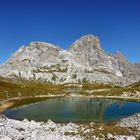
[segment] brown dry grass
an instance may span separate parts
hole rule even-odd
[[[8,79],[4,78],[0,78],[0,100],[13,97],[32,97],[38,95],[58,94],[71,94],[65,91],[68,89],[80,90],[79,89],[81,90],[75,94],[79,94],[89,96],[93,95],[108,96],[118,96],[122,95],[123,92],[131,92],[135,95],[136,91],[140,91],[140,83],[137,83],[126,87],[122,87],[114,86],[110,84],[106,84],[96,83],[90,84],[86,83],[82,84],[82,87],[79,87],[79,84],[71,84],[69,87],[68,84],[60,85],[53,85],[45,83],[41,83],[32,81],[21,81]],[[90,95],[87,91],[86,93],[87,89],[89,91],[94,91],[93,93],[91,92]],[[102,89],[102,91],[97,91],[100,89]]]

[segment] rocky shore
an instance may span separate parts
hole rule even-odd
[[[122,119],[117,125],[123,127],[132,127],[140,131],[140,113],[139,113],[137,114],[136,114],[127,118]]]
[[[108,139],[113,140],[139,140],[140,136],[140,113],[138,114],[137,114],[121,120],[117,123],[103,124],[90,123],[86,124],[80,124],[70,123],[66,124],[60,123],[55,123],[50,120],[46,122],[42,122],[28,121],[26,118],[22,121],[10,119],[1,114],[0,117],[0,139],[3,140],[54,140],[104,140]]]

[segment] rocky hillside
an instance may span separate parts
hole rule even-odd
[[[63,49],[49,43],[43,42],[31,42],[28,46],[23,46],[18,50],[9,58],[7,62],[0,66],[0,76],[9,78],[13,78],[31,80],[50,83],[54,84],[75,83],[91,83],[95,82],[108,83],[112,83],[118,85],[128,85],[140,81],[140,63],[133,64],[126,60],[122,54],[118,52],[116,52],[115,56],[110,55],[104,52],[104,51],[101,47],[99,38],[95,36],[91,35],[86,35],[77,40],[73,43],[68,50],[63,50]]]

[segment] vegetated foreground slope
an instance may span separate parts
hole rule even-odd
[[[59,95],[66,96],[64,95],[71,96],[75,95],[78,96],[87,96],[94,97],[99,96],[110,97],[114,96],[114,97],[118,96],[119,97],[129,97],[140,98],[140,83],[136,83],[132,85],[126,87],[122,87],[116,86],[109,84],[96,83],[88,84],[90,83],[78,84],[71,84],[55,85],[43,83],[32,81],[27,81],[23,80],[21,81],[17,80],[13,80],[5,78],[0,78],[0,99],[6,99],[14,97],[18,97],[19,98],[23,97],[32,98],[37,97],[44,96],[48,97],[54,95]]]

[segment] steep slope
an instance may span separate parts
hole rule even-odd
[[[118,64],[116,59],[112,56],[105,53],[103,49],[101,47],[100,42],[98,38],[91,35],[88,35],[84,36],[75,42],[74,42],[69,51],[73,54],[74,54],[76,61],[88,68],[90,67],[91,68],[96,71],[100,71],[108,73],[112,73],[118,76],[122,76],[121,72],[119,70]]]
[[[108,82],[112,83],[112,81],[114,81],[113,83],[119,84],[122,74],[120,70],[119,69],[117,61],[113,56],[109,55],[107,55],[101,47],[98,37],[91,35],[87,35],[80,38],[80,39],[74,42],[71,46],[69,50],[70,53],[73,54],[73,59],[75,60],[72,66],[73,74],[75,70],[74,68],[77,67],[79,67],[79,72],[76,71],[77,75],[77,79],[81,82]]]
[[[135,67],[140,71],[140,63],[135,63]]]
[[[133,64],[131,63],[127,60],[126,59],[120,52],[116,52],[115,55],[116,59],[117,59],[120,70],[122,73],[123,77],[125,81],[125,83],[129,83],[130,84],[134,83],[138,81],[140,81],[140,68],[138,64]]]
[[[59,59],[59,51],[63,49],[59,48],[57,48],[57,47],[51,44],[43,42],[32,42],[27,46],[23,46],[12,55],[6,63],[2,65],[0,71],[1,75],[3,75],[7,77],[13,77],[24,78],[29,80],[30,79],[36,79],[34,71],[40,70],[38,69],[41,68],[48,66],[48,67],[52,65],[58,64],[60,60]]]
[[[140,77],[139,66],[138,64],[132,64],[126,60],[120,53],[116,53],[115,57],[111,55],[106,54],[102,48],[101,49],[100,41],[97,36],[89,35],[85,35],[75,42],[70,46],[69,50],[64,50],[53,45],[48,43],[42,42],[32,42],[27,46],[23,46],[11,56],[7,62],[0,67],[0,75],[4,77],[23,79],[29,80],[33,80],[50,83],[54,84],[75,83],[91,83],[95,82],[108,83],[112,83],[118,85],[128,85],[128,84],[140,81]]]

